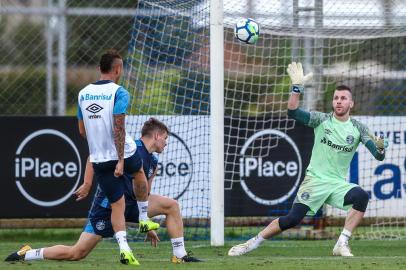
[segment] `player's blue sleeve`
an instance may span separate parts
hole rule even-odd
[[[77,117],[79,120],[83,120],[83,114],[82,114],[80,106],[78,104],[77,109]]]
[[[127,110],[129,103],[130,98],[129,93],[127,90],[122,87],[121,87],[116,91],[115,98],[114,106],[113,110],[113,114],[125,114]]]
[[[152,165],[154,172],[157,167],[158,161],[158,157],[154,155],[152,157]]]

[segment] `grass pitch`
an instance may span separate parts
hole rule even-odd
[[[138,242],[130,243],[138,260],[142,265],[136,269],[208,269],[212,270],[229,269],[235,270],[260,269],[335,269],[406,269],[406,240],[371,241],[363,240],[351,240],[352,251],[357,256],[353,258],[340,258],[331,256],[332,251],[335,241],[331,240],[303,241],[289,241],[268,241],[256,250],[244,256],[238,257],[228,257],[227,252],[229,248],[238,242],[227,242],[224,247],[210,247],[207,241],[192,241],[186,242],[186,250],[192,250],[195,256],[205,261],[204,262],[179,265],[170,264],[171,250],[170,242],[166,241],[160,242],[158,248],[153,248],[146,243]],[[121,265],[118,260],[117,244],[113,241],[105,240],[99,244],[93,252],[84,260],[77,262],[43,261],[37,261],[29,263],[19,263],[11,264],[4,262],[0,262],[0,269],[28,269],[32,270],[43,269],[72,269],[76,270],[89,269],[126,269],[135,267]],[[34,235],[31,239],[27,236],[19,241],[6,237],[0,233],[0,256],[2,260],[10,253],[18,248],[23,242],[27,242],[34,248],[59,244],[71,245],[75,242],[76,237],[70,239],[70,234],[59,235],[61,240],[56,239],[53,233],[43,236],[50,241],[38,240],[39,235]]]

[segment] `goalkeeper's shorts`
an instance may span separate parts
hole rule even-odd
[[[315,215],[319,209],[324,205],[322,204],[327,204],[332,206],[346,211],[350,209],[353,205],[344,205],[344,198],[348,191],[357,186],[356,184],[350,183],[342,179],[338,179],[324,180],[312,176],[306,175],[298,190],[294,203],[299,203],[307,205],[310,209],[306,214],[311,216]]]
[[[112,237],[114,236],[114,232],[111,221],[111,209],[103,207],[99,205],[93,205],[91,210],[86,224],[84,227],[83,232],[85,232],[101,236],[103,238]],[[138,223],[138,219],[139,213],[137,203],[136,201],[130,203],[126,202],[125,214],[125,218],[126,222],[131,222]]]

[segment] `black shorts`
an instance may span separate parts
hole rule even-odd
[[[119,200],[124,194],[125,185],[124,184],[125,179],[122,177],[115,177],[114,175],[115,167],[116,169],[117,160],[110,161],[97,163],[92,163],[94,170],[95,178],[111,204]],[[137,151],[133,155],[125,159],[124,160],[124,172],[128,174],[132,174],[138,171],[142,168],[143,163],[141,157]]]

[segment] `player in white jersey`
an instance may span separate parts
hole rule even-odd
[[[114,233],[112,229],[111,214],[111,208],[106,199],[104,192],[98,187],[94,196],[93,202],[89,211],[88,220],[79,238],[75,244],[71,246],[63,245],[56,245],[43,248],[33,249],[28,245],[24,245],[17,251],[10,254],[5,260],[9,262],[40,260],[66,260],[75,261],[83,259],[95,248],[102,238],[112,237]],[[180,207],[176,200],[157,194],[150,194],[148,212],[149,216],[153,216],[166,215],[166,220],[167,230],[171,240],[173,254],[170,261],[175,264],[195,262],[200,262],[200,260],[192,256],[190,252],[186,252],[183,233],[184,230]],[[167,126],[156,118],[151,118],[145,122],[141,132],[141,139],[134,141],[137,145],[137,150],[142,161],[145,174],[148,179],[148,189],[150,192],[153,181],[157,173],[158,159],[154,153],[162,153],[166,147],[169,133]],[[138,222],[138,213],[137,202],[134,198],[134,191],[131,180],[132,176],[125,173],[122,177],[125,184],[125,193],[126,207],[125,216],[127,222]],[[84,182],[81,186],[75,193],[77,200],[81,200],[87,197],[93,182],[94,171],[88,160],[84,177]],[[152,230],[147,233],[145,240],[150,240],[152,246],[157,247],[159,240],[157,233]]]
[[[130,98],[128,91],[118,84],[123,68],[123,60],[116,50],[110,50],[101,56],[99,68],[101,75],[98,81],[87,86],[80,91],[78,97],[78,122],[80,134],[87,139],[89,148],[89,159],[93,166],[96,178],[101,188],[110,202],[112,210],[111,214],[112,226],[120,249],[121,263],[131,264],[136,261],[126,240],[124,186],[122,178],[116,178],[123,175],[123,171],[134,176],[133,184],[136,188],[136,194],[139,210],[140,229],[144,232],[158,228],[159,224],[150,221],[147,215],[148,203],[147,180],[143,171],[141,159],[137,157],[135,141],[125,132],[125,117]]]

